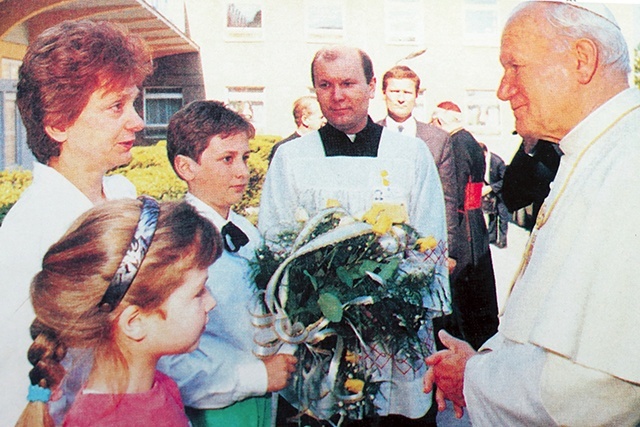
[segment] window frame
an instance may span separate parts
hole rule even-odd
[[[311,43],[338,43],[344,40],[345,36],[346,16],[346,6],[344,0],[305,0],[305,41]],[[337,29],[311,27],[311,16],[316,17],[320,15],[313,7],[322,7],[327,10],[332,7],[339,9],[340,14],[341,28]]]
[[[264,36],[264,22],[265,6],[263,0],[228,0],[223,2],[224,8],[222,15],[225,41],[232,42],[249,42],[262,41]],[[248,27],[250,26],[241,27],[229,26],[229,10],[232,5],[256,6],[260,10],[255,14],[260,13],[260,27]]]
[[[425,36],[424,9],[423,1],[417,0],[385,0],[384,5],[384,20],[385,42],[390,45],[407,45],[414,46],[424,44]],[[398,36],[392,37],[393,28],[399,28],[398,21],[402,21],[402,16],[391,20],[391,15],[400,11],[408,13],[413,22],[408,22],[404,27],[409,29],[413,29],[413,40],[403,40]],[[406,11],[401,11],[403,3],[406,7]],[[415,6],[413,12],[411,12],[411,5]]]
[[[183,88],[174,86],[168,87],[150,86],[143,88],[143,115],[145,124],[144,133],[144,137],[150,139],[155,139],[160,140],[166,138],[167,130],[170,118],[177,111],[184,106],[184,97]],[[166,123],[150,123],[148,117],[149,112],[148,103],[149,100],[168,100],[171,99],[180,99],[180,107],[169,116]]]
[[[502,134],[501,104],[495,93],[495,90],[481,89],[467,89],[465,96],[465,127],[471,132],[475,134],[490,135],[498,135]],[[492,122],[486,118],[493,118],[493,124]],[[478,120],[472,120],[475,116]]]
[[[266,125],[266,92],[264,86],[241,86],[235,85],[225,87],[226,97],[226,105],[235,111],[244,116],[245,110],[248,107],[253,115],[249,118],[245,117],[253,124],[257,131],[264,129]],[[256,118],[256,111],[258,113]]]
[[[464,44],[468,46],[499,46],[500,30],[498,23],[500,21],[498,4],[497,0],[464,0],[463,13],[463,24]],[[493,12],[493,19],[492,28],[487,32],[469,31],[469,18],[470,14],[476,15],[487,12]],[[484,1],[487,3],[478,3],[478,1]]]

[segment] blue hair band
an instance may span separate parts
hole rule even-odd
[[[27,398],[29,402],[34,402],[38,401],[46,403],[49,401],[51,394],[51,390],[46,388],[40,387],[42,386],[30,384]]]
[[[152,197],[142,196],[137,199],[142,202],[140,218],[134,233],[132,240],[128,249],[98,306],[99,309],[104,312],[109,312],[113,311],[124,297],[127,291],[131,285],[143,261],[151,243],[155,232],[158,220],[160,209],[158,202]]]

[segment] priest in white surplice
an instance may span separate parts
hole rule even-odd
[[[640,91],[628,88],[629,57],[626,43],[612,14],[603,5],[540,1],[523,3],[514,11],[503,32],[500,59],[505,71],[497,96],[511,104],[516,120],[517,133],[559,143],[564,154],[552,189],[542,208],[501,320],[499,332],[475,354],[464,342],[444,336],[451,349],[428,358],[433,367],[425,379],[428,390],[434,379],[439,391],[459,407],[467,405],[473,426],[635,426],[640,420],[640,311],[637,306],[640,299],[640,238],[636,219],[639,210],[640,166]]]
[[[368,104],[375,91],[375,79],[370,59],[363,51],[347,47],[336,47],[320,50],[315,56],[312,67],[312,79],[323,114],[328,122],[323,128],[283,145],[272,160],[263,188],[259,216],[259,228],[268,240],[277,238],[279,232],[297,228],[296,212],[302,208],[311,216],[335,201],[355,216],[365,213],[377,201],[405,205],[410,223],[422,236],[433,236],[439,243],[429,255],[436,265],[436,279],[449,295],[448,283],[446,227],[443,194],[437,169],[428,148],[421,140],[394,132],[374,123],[368,116]],[[382,384],[376,403],[383,418],[380,425],[390,425],[396,417],[401,417],[400,424],[409,426],[412,421],[424,425],[435,425],[412,419],[423,418],[430,406],[432,396],[423,394],[421,373],[426,371],[426,365],[412,366],[389,355],[383,355],[384,363],[378,362]],[[425,335],[433,332],[425,328]],[[433,346],[433,337],[427,340]]]

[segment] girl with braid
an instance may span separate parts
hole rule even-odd
[[[27,355],[33,368],[30,372],[29,402],[17,426],[54,426],[47,404],[54,397],[66,371],[60,363],[68,349],[87,352],[93,360],[93,365],[84,385],[64,419],[64,426],[188,425],[178,388],[170,378],[156,370],[156,363],[161,356],[191,351],[196,348],[207,320],[207,314],[215,305],[215,301],[204,286],[208,268],[221,254],[220,236],[210,222],[202,218],[186,203],[158,203],[150,198],[106,202],[92,209],[78,219],[67,233],[49,249],[44,258],[41,270],[33,280],[30,292],[36,318],[31,327],[33,342]]]

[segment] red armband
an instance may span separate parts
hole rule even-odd
[[[480,209],[482,204],[482,194],[483,182],[468,182],[465,188],[464,210],[467,211],[476,209]]]

